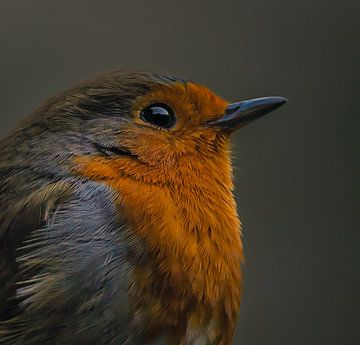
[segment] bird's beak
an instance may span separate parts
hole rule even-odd
[[[263,97],[265,98],[260,98],[248,100],[230,104],[227,108],[224,115],[218,118],[214,119],[207,123],[207,126],[217,128],[225,132],[232,132],[239,128],[244,126],[253,121],[265,115],[279,107],[288,101],[287,99],[280,97]]]

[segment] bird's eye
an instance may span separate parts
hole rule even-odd
[[[171,128],[175,124],[176,120],[175,115],[172,109],[168,105],[161,103],[156,103],[148,106],[142,110],[140,115],[143,120],[158,127],[165,128]]]

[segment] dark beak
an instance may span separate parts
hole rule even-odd
[[[228,132],[232,132],[239,128],[244,126],[253,121],[265,115],[279,107],[288,101],[287,99],[280,97],[265,97],[263,98],[253,99],[230,104],[227,108],[224,115],[207,123],[207,126],[218,128],[223,131]]]

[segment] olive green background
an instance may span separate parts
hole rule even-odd
[[[359,244],[359,99],[360,1],[305,0],[189,1],[1,0],[0,5],[0,110],[1,136],[21,118],[50,96],[84,79],[115,69],[148,69],[179,75],[207,85],[224,97],[232,101],[277,94],[288,98],[292,101],[269,116],[253,123],[234,135],[234,169],[237,200],[242,221],[246,256],[244,297],[234,345],[303,345],[360,345]]]

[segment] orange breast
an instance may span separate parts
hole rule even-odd
[[[171,183],[162,183],[159,177],[161,170],[139,165],[127,158],[109,159],[98,157],[80,157],[76,159],[77,173],[95,180],[103,180],[118,193],[115,201],[130,221],[135,234],[145,242],[150,252],[149,260],[145,265],[137,267],[135,273],[138,285],[133,294],[134,308],[141,310],[146,306],[149,316],[149,329],[156,333],[159,328],[171,330],[174,337],[178,337],[180,343],[185,337],[186,328],[204,329],[209,339],[217,340],[223,345],[229,344],[232,337],[240,302],[241,288],[241,264],[243,256],[240,234],[240,226],[232,193],[231,171],[227,157],[216,162],[199,159],[178,164],[179,169],[170,177]],[[143,169],[138,175],[147,176],[147,181],[130,177],[127,172],[134,169]],[[213,164],[222,164],[222,169],[214,169]],[[204,171],[203,176],[197,176],[197,171]],[[210,170],[215,173],[207,174]]]

